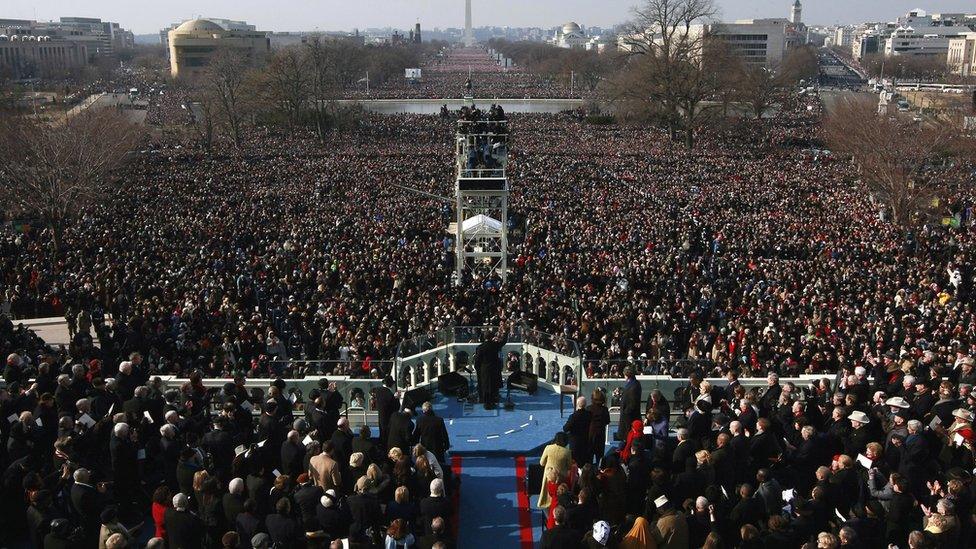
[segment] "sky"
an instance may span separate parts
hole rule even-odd
[[[0,4],[0,18],[55,20],[61,16],[97,17],[116,22],[138,34],[154,33],[173,22],[200,16],[243,20],[269,31],[338,30],[372,27],[408,28],[418,21],[426,28],[463,27],[464,0],[63,0],[3,0]],[[583,26],[610,26],[628,20],[631,7],[640,0],[472,0],[474,26],[554,27],[571,20]],[[867,21],[892,20],[912,9],[922,8],[932,12],[951,12],[976,11],[974,0],[802,0],[804,5],[803,20],[810,24],[854,23]],[[714,0],[723,20],[768,17],[787,17],[793,0]]]

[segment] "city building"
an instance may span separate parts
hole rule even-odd
[[[795,25],[801,23],[802,8],[800,0],[795,0],[791,9],[790,17],[789,22]]]
[[[969,25],[976,23],[976,18],[962,14],[929,14],[919,8],[899,17],[896,22],[874,25],[872,34],[877,36],[879,41],[879,51],[888,56],[910,55],[916,56],[943,57],[947,55],[951,39],[973,31]]]
[[[61,29],[69,31],[76,31],[75,36],[87,36],[96,38],[95,54],[103,56],[111,56],[119,51],[133,48],[135,43],[133,33],[120,27],[120,23],[104,21],[98,18],[78,17],[61,17],[58,23],[38,23],[44,29]]]
[[[556,29],[548,42],[557,47],[570,49],[575,48],[585,48],[589,40],[585,33],[577,23],[573,22],[567,22],[561,27]]]
[[[790,22],[785,19],[755,19],[737,21],[733,23],[722,23],[709,26],[710,34],[727,42],[731,50],[741,56],[746,63],[771,67],[777,66],[782,60],[787,49],[787,32]]]
[[[96,18],[74,17],[63,17],[57,22],[51,21],[47,22],[31,20],[13,19],[0,19],[0,30],[7,35],[45,37],[50,40],[64,43],[71,42],[85,46],[86,63],[91,61],[95,56],[107,57],[115,55],[118,51],[134,48],[134,35],[129,31],[121,27],[119,23],[106,21]],[[49,46],[43,46],[45,53]],[[38,60],[47,59],[41,56]],[[26,47],[22,42],[21,47]]]
[[[210,20],[197,19],[185,22],[169,32],[168,38],[171,69],[172,76],[178,78],[194,78],[203,73],[210,61],[218,52],[228,49],[236,50],[255,62],[259,62],[265,58],[270,50],[270,40],[266,32],[251,30],[228,30]]]
[[[256,27],[243,21],[220,18],[205,17],[201,18],[212,22],[229,31],[256,32]],[[159,31],[160,39],[160,44],[169,52],[169,32],[177,28],[184,23],[191,20],[187,19],[172,24],[168,27]]]
[[[840,26],[835,29],[832,44],[834,46],[845,48],[851,47],[853,43],[855,30],[853,27],[845,26]]]
[[[0,77],[24,78],[43,77],[85,67],[90,61],[93,54],[89,49],[89,44],[84,41],[75,40],[69,37],[42,35],[16,31],[23,30],[15,27],[0,27]]]
[[[956,74],[967,77],[976,75],[976,32],[950,39],[947,56],[947,63],[950,71]]]
[[[788,49],[807,43],[808,28],[801,21],[802,9],[798,0],[792,4],[790,19],[780,18],[754,19],[739,20],[729,23],[694,23],[688,27],[688,35],[696,37],[704,34],[725,40],[731,50],[739,54],[748,64],[761,65],[771,68],[780,65]],[[617,41],[618,49],[625,52],[633,50],[635,41],[645,40],[646,36],[620,35]]]

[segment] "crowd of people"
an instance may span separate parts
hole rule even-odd
[[[525,71],[517,67],[502,67],[497,59],[490,58],[484,47],[467,48],[451,48],[421,68],[421,79],[409,79],[402,75],[391,77],[381,84],[369,86],[368,93],[365,82],[356,82],[345,90],[342,97],[349,99],[425,99],[460,98],[465,95],[464,82],[470,78],[475,85],[472,91],[477,98],[566,98],[573,97],[570,83],[564,79],[549,77]]]
[[[563,429],[543,452],[544,477],[537,505],[546,512],[547,528],[540,540],[542,549],[603,548],[801,548],[808,549],[963,548],[976,546],[976,485],[973,481],[976,395],[971,391],[976,377],[971,356],[959,357],[948,371],[889,353],[882,360],[888,374],[871,377],[863,366],[801,386],[770,373],[765,387],[746,390],[732,372],[725,383],[713,385],[694,373],[681,397],[669,402],[659,390],[644,393],[631,368],[627,368],[615,448],[604,454],[604,431],[610,423],[605,394],[595,390],[589,403],[582,395]]]
[[[521,326],[579,343],[589,378],[629,377],[620,401],[619,449],[604,453],[607,394],[591,394],[544,455],[541,499],[550,524],[542,544],[643,547],[794,547],[813,542],[822,547],[967,547],[973,544],[972,422],[976,323],[973,306],[972,187],[956,188],[959,226],[928,223],[909,230],[890,223],[848,162],[805,152],[817,138],[821,104],[810,96],[785,102],[775,119],[704,130],[693,152],[646,126],[595,125],[571,116],[504,114],[510,126],[508,166],[513,218],[509,280],[453,279],[452,211],[444,202],[409,189],[447,197],[453,194],[455,121],[450,117],[364,115],[357,128],[324,144],[306,132],[248,127],[242,152],[207,151],[164,134],[123,170],[117,192],[79,212],[53,253],[49,231],[0,228],[0,356],[7,358],[0,407],[4,476],[0,536],[28,536],[37,547],[124,546],[151,508],[156,536],[172,547],[247,547],[305,539],[319,545],[347,535],[362,543],[451,543],[450,470],[443,461],[448,442],[428,438],[414,430],[411,416],[379,395],[381,433],[352,433],[339,415],[334,387],[320,387],[298,411],[281,381],[262,394],[242,390],[246,377],[297,377],[308,371],[383,379],[401,341],[455,326]],[[679,401],[652,393],[645,407],[633,373],[669,372],[679,363],[691,366],[692,382]],[[52,349],[10,317],[64,315],[71,334],[70,346]],[[153,123],[184,115],[177,94],[155,97],[148,117]],[[511,91],[510,74],[482,67],[474,81]],[[769,388],[755,393],[737,385],[737,376],[769,376]],[[461,57],[431,72],[462,83]],[[164,390],[155,375],[183,375],[191,380],[179,390]],[[825,376],[808,388],[778,382],[801,373]],[[672,407],[684,411],[674,442],[668,437]],[[219,392],[203,388],[202,378],[234,378]],[[712,387],[700,378],[728,376],[728,387]]]
[[[566,116],[509,114],[511,210],[520,223],[512,229],[509,283],[473,279],[454,285],[450,207],[409,189],[452,196],[454,120],[418,115],[366,116],[358,129],[326,147],[299,132],[251,131],[245,153],[211,155],[182,143],[164,143],[141,153],[125,173],[118,193],[86,211],[66,230],[60,258],[51,262],[48,232],[0,233],[2,294],[15,313],[41,309],[67,317],[78,330],[65,356],[75,360],[103,359],[109,376],[120,358],[138,350],[157,374],[201,371],[207,376],[296,374],[292,360],[321,360],[311,369],[378,379],[387,373],[377,362],[395,357],[399,342],[456,325],[521,325],[580,343],[590,377],[618,377],[625,363],[638,364],[644,373],[667,372],[658,365],[684,360],[706,365],[709,376],[735,369],[746,375],[821,373],[857,366],[873,369],[887,351],[940,368],[976,346],[976,326],[972,306],[972,240],[968,205],[959,228],[930,223],[909,232],[885,220],[848,163],[829,157],[816,158],[782,142],[808,139],[818,119],[813,98],[791,104],[766,132],[731,130],[702,135],[700,146],[689,153],[652,127],[597,126]],[[962,188],[959,201],[969,205],[972,189]]]
[[[3,469],[0,506],[0,545],[51,549],[81,547],[118,549],[138,547],[181,549],[205,548],[378,547],[418,547],[442,549],[455,546],[455,480],[445,458],[450,443],[443,419],[435,415],[429,402],[417,408],[400,407],[390,378],[374,393],[380,428],[377,434],[364,424],[355,432],[341,412],[344,400],[334,384],[324,380],[302,401],[291,396],[280,377],[265,391],[245,388],[241,375],[217,390],[206,389],[198,372],[180,389],[167,389],[157,377],[150,377],[143,357],[136,352],[120,363],[115,377],[104,378],[98,361],[59,368],[56,359],[48,355],[28,381],[22,357],[14,353],[7,356],[0,399]]]

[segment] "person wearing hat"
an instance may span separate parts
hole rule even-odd
[[[936,402],[936,395],[933,394],[927,381],[919,378],[915,383],[915,393],[912,398],[911,407],[912,412],[915,417],[922,418],[926,417]]]
[[[958,408],[952,412],[954,419],[947,432],[948,442],[950,453],[954,454],[961,452],[968,454],[968,457],[964,455],[954,455],[952,462],[948,466],[959,464],[969,467],[972,463],[972,444],[976,438],[972,427],[973,413],[967,409],[963,408]]]
[[[857,457],[858,454],[863,454],[868,443],[879,440],[870,424],[871,420],[867,414],[859,410],[855,410],[850,413],[849,418],[851,425],[851,431],[843,441],[846,455]]]
[[[683,513],[674,506],[667,497],[662,495],[655,500],[654,504],[657,510],[658,518],[655,524],[655,536],[658,547],[675,549],[689,547],[689,538],[688,523]]]
[[[131,542],[135,533],[137,533],[142,527],[142,522],[131,528],[127,528],[118,522],[118,513],[116,508],[113,506],[103,510],[100,516],[101,522],[98,545],[99,549],[106,549],[106,543],[109,537],[115,534],[121,535],[127,543]]]
[[[957,375],[956,383],[961,384],[966,384],[971,387],[976,384],[976,366],[972,357],[967,356],[959,360],[959,369],[952,372],[952,373]]]
[[[72,549],[79,546],[82,540],[76,539],[73,535],[70,521],[67,519],[59,518],[51,521],[50,526],[50,531],[44,538],[43,549]]]
[[[251,547],[254,549],[269,549],[271,544],[271,540],[270,536],[266,533],[261,532],[254,535],[251,539]]]
[[[942,381],[939,386],[938,394],[938,398],[931,408],[931,413],[933,417],[925,418],[925,422],[931,422],[934,417],[938,417],[941,425],[948,425],[952,423],[953,419],[952,412],[956,409],[960,407],[961,401],[956,397],[954,385],[949,381]]]
[[[316,521],[314,530],[320,529],[326,533],[330,539],[342,538],[346,536],[348,532],[348,522],[340,508],[340,497],[334,489],[330,489],[323,492],[316,504],[315,511],[315,517]],[[310,529],[306,526],[306,531],[314,531]]]
[[[608,547],[610,539],[611,529],[609,524],[605,521],[601,520],[593,524],[591,531],[587,532],[584,538],[584,543],[587,549],[600,549]]]
[[[318,486],[316,486],[307,472],[300,473],[296,479],[297,487],[292,498],[298,508],[303,527],[306,532],[318,530],[316,515],[316,509],[323,494],[323,490]]]

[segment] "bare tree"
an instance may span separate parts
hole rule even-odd
[[[320,38],[316,37],[307,43],[305,53],[310,73],[310,90],[315,112],[315,120],[316,130],[319,138],[323,138],[325,134],[326,123],[329,109],[334,107],[342,89],[341,76],[337,69],[336,49],[327,46]]]
[[[831,148],[838,153],[849,155],[858,167],[861,175],[871,193],[890,208],[893,220],[902,227],[910,227],[928,210],[934,199],[942,196],[948,185],[967,175],[949,160],[972,160],[972,149],[960,135],[957,128],[937,121],[921,124],[899,118],[890,113],[878,114],[874,102],[865,98],[841,102],[825,122],[825,131]]]
[[[779,85],[786,86],[793,86],[798,84],[802,81],[811,81],[817,78],[819,73],[819,61],[817,53],[811,46],[801,46],[792,48],[787,52],[779,66],[777,72],[777,81]]]
[[[247,57],[241,53],[225,47],[213,56],[206,72],[203,76],[205,85],[216,100],[216,111],[219,115],[222,122],[229,131],[236,147],[240,148],[242,144],[242,130],[246,115],[246,108],[248,101],[248,94],[247,89],[249,74],[249,63]]]
[[[263,74],[267,85],[268,93],[273,104],[286,112],[289,122],[294,125],[301,123],[303,115],[307,110],[312,98],[313,84],[312,80],[314,75],[310,70],[309,58],[305,52],[295,47],[279,50],[271,58]]]
[[[672,139],[676,139],[683,122],[687,132],[694,129],[694,121],[687,117],[696,116],[697,108],[688,110],[689,102],[700,96],[701,86],[705,81],[704,75],[700,74],[707,33],[701,24],[716,12],[711,0],[645,0],[634,12],[634,18],[625,35],[624,42],[626,49],[633,55],[644,57],[650,60],[634,67],[643,75],[641,79],[624,78],[622,82],[629,85],[643,83],[640,90],[626,90],[618,88],[619,93],[632,96],[635,92],[646,97],[649,102],[657,105],[655,110],[666,126]]]
[[[763,66],[757,65],[749,65],[743,69],[738,86],[740,99],[749,106],[750,110],[757,120],[761,119],[766,110],[774,104],[779,88],[773,71]]]
[[[189,102],[183,106],[189,111],[190,125],[197,139],[208,154],[212,153],[215,135],[215,122],[217,115],[217,98],[209,86],[198,83],[188,93]]]
[[[27,116],[0,117],[0,186],[5,190],[0,195],[0,203],[9,208],[26,212],[40,218],[51,231],[54,254],[60,252],[65,223],[101,198],[111,186],[110,174],[127,160],[129,154],[143,137],[142,128],[129,122],[123,113],[107,109],[87,110],[59,124],[49,125]]]

